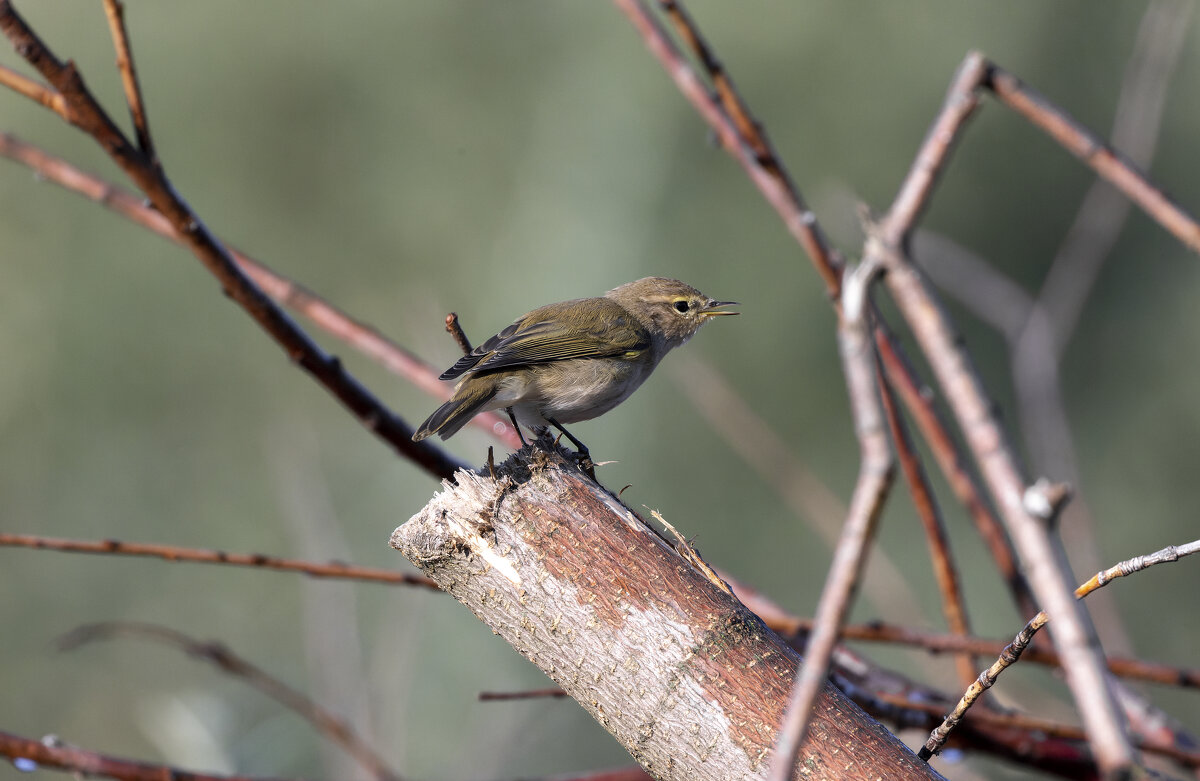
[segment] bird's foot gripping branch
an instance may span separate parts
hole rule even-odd
[[[459,471],[456,480],[392,535],[391,544],[548,675],[610,732],[656,779],[753,779],[765,776],[775,735],[799,659],[786,643],[697,566],[679,554],[615,496],[584,477],[559,451],[533,446],[495,467],[495,476]],[[937,774],[836,689],[827,685],[818,701],[808,739],[798,761],[796,777],[853,779],[886,777],[937,778]]]

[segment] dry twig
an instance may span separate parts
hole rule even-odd
[[[1001,673],[1019,659],[1035,635],[1050,619],[1050,615],[1043,610],[1027,623],[1010,644],[1002,650],[996,662],[978,676],[977,680],[966,691],[954,709],[931,735],[918,754],[926,760],[940,751],[948,736],[979,697],[995,683]],[[1181,546],[1170,546],[1154,553],[1133,558],[1097,573],[1075,590],[1075,599],[1081,599],[1115,579],[1138,572],[1156,564],[1174,562],[1183,557],[1200,552],[1200,539]]]
[[[326,353],[257,287],[238,267],[230,253],[174,189],[160,164],[129,142],[92,95],[73,63],[60,61],[14,9],[10,0],[0,0],[0,28],[21,56],[34,66],[62,99],[62,110],[55,112],[93,138],[145,194],[155,209],[162,214],[206,268],[217,278],[226,294],[235,301],[278,343],[285,353],[345,406],[366,427],[403,455],[438,477],[447,478],[464,465],[428,441],[411,442],[412,429],[347,372],[337,358]],[[3,79],[0,73],[0,83],[13,86],[11,79]]]
[[[197,640],[181,632],[155,624],[132,622],[102,622],[80,626],[58,639],[59,650],[74,650],[85,644],[117,637],[136,637],[157,642],[179,649],[192,657],[209,661],[222,671],[241,679],[251,686],[308,721],[315,730],[341,747],[380,781],[402,781],[401,777],[390,768],[380,755],[355,732],[351,725],[301,692],[291,687],[236,654],[219,642]]]
[[[0,755],[11,759],[35,763],[39,769],[60,769],[82,776],[99,776],[130,781],[162,781],[167,778],[173,781],[291,781],[287,779],[270,779],[262,777],[232,776],[197,773],[163,765],[146,763],[114,757],[64,744],[52,736],[37,740],[21,737],[12,733],[0,732]]]
[[[801,749],[813,707],[826,679],[838,633],[850,608],[882,508],[893,480],[894,462],[888,442],[883,410],[876,393],[876,363],[870,332],[869,288],[877,267],[873,261],[868,261],[844,275],[839,326],[839,346],[850,399],[853,422],[860,449],[860,469],[845,524],[817,608],[814,625],[787,704],[768,777],[769,781],[789,781]]]
[[[227,248],[240,269],[274,301],[302,314],[320,329],[352,347],[428,394],[443,401],[450,397],[450,386],[438,380],[438,370],[367,324],[357,320],[303,286],[275,272],[261,262],[232,247]],[[135,223],[180,245],[187,246],[186,240],[162,214],[123,188],[79,169],[66,161],[9,134],[0,132],[0,154],[32,169],[39,177],[100,204]],[[514,450],[520,446],[520,442],[510,424],[494,413],[486,412],[475,416],[469,424],[489,433]]]
[[[188,548],[173,545],[124,542],[116,540],[87,541],[20,534],[0,533],[0,547],[15,547],[66,552],[133,556],[157,558],[169,561],[182,561],[251,567],[298,572],[314,577],[367,581],[403,585],[417,586],[437,591],[439,587],[427,578],[386,569],[363,567],[337,562],[320,563],[260,554],[229,553],[225,551]]]

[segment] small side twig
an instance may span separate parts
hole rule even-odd
[[[239,566],[298,572],[314,577],[365,581],[414,586],[440,591],[435,583],[427,578],[386,569],[363,567],[337,562],[320,563],[260,554],[233,553],[217,550],[186,548],[172,545],[125,542],[114,540],[87,541],[0,532],[0,547],[12,547],[78,553],[119,555],[157,558],[172,562],[180,561]]]
[[[138,143],[140,151],[157,166],[159,163],[150,133],[140,84],[136,71],[132,52],[124,19],[124,6],[121,0],[104,0],[104,8],[113,41],[117,59],[117,64]]]
[[[509,701],[533,699],[564,698],[568,696],[565,691],[557,687],[509,692],[501,692],[485,691],[479,693],[478,700],[482,702]]]
[[[93,138],[146,195],[226,292],[278,345],[299,366],[349,410],[361,424],[391,446],[399,454],[415,462],[431,474],[441,478],[450,478],[466,465],[429,441],[412,442],[413,430],[341,366],[340,360],[324,351],[239,269],[231,254],[176,191],[161,168],[129,142],[88,89],[73,63],[61,61],[16,12],[10,0],[0,0],[0,28],[15,48],[64,99],[66,120]]]
[[[882,363],[878,362],[877,382],[881,401],[898,459],[926,538],[935,576],[942,601],[942,613],[952,634],[959,636],[971,635],[970,625],[957,567],[950,546],[949,536],[934,493],[894,396],[894,392],[884,378]],[[956,653],[955,663],[960,680],[965,687],[975,678],[976,662],[969,653]]]
[[[451,312],[445,317],[445,326],[447,331],[452,336],[464,355],[469,355],[472,351],[472,346],[468,338],[463,330],[459,321],[457,313]]]
[[[199,773],[159,764],[154,764],[115,757],[64,744],[51,736],[38,740],[0,731],[0,755],[9,758],[15,762],[34,763],[40,769],[58,769],[74,773],[80,776],[96,776],[131,781],[162,781],[167,778],[173,781],[291,781],[287,779],[271,779],[263,777],[234,776]]]
[[[121,637],[135,637],[161,643],[178,649],[193,657],[208,661],[224,672],[244,680],[249,685],[305,719],[318,732],[336,743],[381,781],[401,781],[401,777],[390,768],[380,755],[361,738],[348,723],[301,692],[289,686],[255,665],[237,655],[221,643],[200,641],[181,632],[155,624],[132,622],[102,622],[80,626],[60,638],[57,643],[59,650],[70,651],[89,643]]]
[[[983,693],[993,685],[1003,671],[1019,660],[1036,633],[1051,619],[1045,611],[1041,611],[1019,632],[1011,643],[1002,650],[996,662],[980,674],[977,679],[966,691],[954,709],[932,733],[920,751],[918,756],[927,760],[940,751],[949,735]],[[1097,573],[1075,590],[1075,599],[1081,599],[1117,578],[1135,573],[1157,564],[1177,561],[1183,557],[1200,552],[1200,539],[1181,546],[1170,546],[1154,553],[1132,558]]]
[[[439,371],[371,326],[354,318],[300,284],[281,275],[233,247],[229,247],[229,252],[241,270],[273,300],[303,315],[323,331],[345,343],[428,394],[444,401],[449,397],[448,385],[438,380]],[[124,188],[83,171],[64,160],[7,133],[0,133],[0,154],[34,170],[39,177],[100,204],[135,223],[182,246],[187,246],[187,241],[162,214]],[[474,416],[469,424],[489,433],[514,450],[520,446],[520,441],[508,422],[491,411]]]
[[[868,297],[869,287],[878,266],[870,259],[846,274],[843,281],[841,316],[839,322],[839,344],[860,451],[860,469],[842,536],[839,542],[816,611],[814,631],[810,637],[787,704],[769,774],[768,781],[789,781],[804,741],[813,706],[826,678],[838,633],[851,604],[872,538],[894,476],[894,465],[886,431],[883,412],[876,391],[875,361],[870,332]]]

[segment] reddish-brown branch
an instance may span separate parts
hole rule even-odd
[[[446,330],[452,337],[464,355],[469,355],[472,351],[472,346],[459,321],[457,313],[451,312],[445,317],[445,324]]]
[[[65,552],[136,556],[157,558],[169,561],[182,561],[250,567],[297,572],[315,577],[367,581],[424,587],[433,590],[440,590],[429,578],[384,569],[361,567],[338,562],[319,563],[260,554],[231,553],[224,551],[187,548],[172,545],[122,542],[115,540],[87,541],[8,533],[0,533],[0,547],[14,547]]]
[[[265,265],[232,247],[228,247],[230,254],[243,272],[269,296],[278,303],[302,314],[323,331],[344,342],[433,397],[444,400],[450,397],[450,386],[438,380],[438,370],[391,340],[366,323],[360,322],[301,285],[273,271]],[[42,178],[100,204],[163,237],[186,247],[186,242],[163,215],[123,188],[79,169],[69,163],[7,133],[0,133],[0,155],[32,168]],[[522,446],[510,424],[494,413],[488,412],[476,416],[469,424],[491,434],[513,450]]]
[[[897,342],[881,326],[875,329],[876,347],[892,388],[897,391],[916,423],[957,498],[966,508],[1020,609],[1027,614],[1037,612],[1037,606],[1027,581],[1019,569],[1011,542],[1000,521],[989,505],[934,403],[932,389],[910,382],[915,375]]]
[[[784,168],[729,79],[697,28],[676,0],[666,10],[682,36],[709,71],[714,84],[725,83],[727,88],[717,87],[715,99],[682,57],[649,10],[638,0],[614,0],[641,34],[652,54],[658,59],[682,93],[720,139],[724,148],[736,159],[806,252],[822,277],[836,307],[841,284],[842,261],[828,246],[813,214],[796,195]],[[960,467],[964,460],[948,430],[935,414],[922,414],[928,402],[917,403],[910,390],[922,387],[911,367],[901,361],[889,364],[889,380],[900,390],[902,399],[912,410],[925,437],[938,441],[944,450],[938,460],[959,497],[966,502],[1001,570],[1027,613],[1037,609],[1015,564],[1015,557],[1002,528],[980,497],[968,473]],[[877,331],[877,339],[892,340],[887,332]],[[760,159],[762,151],[770,152],[767,160]],[[913,213],[919,212],[919,203],[914,202]]]
[[[880,361],[878,377],[879,394],[898,459],[927,541],[934,572],[942,599],[942,610],[950,632],[958,636],[969,636],[971,631],[957,566],[954,561],[946,528],[933,491],[890,387],[885,379]],[[961,684],[966,687],[974,678],[977,665],[970,653],[955,653],[955,663]]]
[[[1194,252],[1200,252],[1200,225],[1193,216],[1173,201],[1164,191],[1152,184],[1144,173],[1118,151],[1113,149],[1062,109],[1052,103],[1014,75],[989,62],[987,76],[982,85],[990,89],[1000,101],[1023,116],[1125,194],[1144,211]]]
[[[120,74],[127,103],[141,152],[157,165],[158,161],[150,133],[140,83],[138,79],[124,18],[124,6],[121,0],[104,0],[104,8],[113,41],[117,59],[117,67]]]
[[[64,770],[86,776],[99,776],[130,781],[226,781],[288,781],[283,779],[270,779],[259,777],[217,775],[192,772],[163,765],[146,763],[114,757],[62,744],[51,739],[35,740],[0,731],[0,755],[14,760],[21,759],[35,762],[40,768]]]
[[[199,641],[184,633],[156,624],[133,622],[103,622],[79,626],[56,641],[60,650],[69,651],[89,643],[121,637],[134,637],[164,644],[183,651],[190,657],[206,660],[223,672],[238,678],[304,719],[319,733],[338,745],[380,781],[401,781],[401,777],[391,769],[379,754],[356,733],[350,724],[301,692],[291,687],[233,652],[227,646],[215,641]]]
[[[73,64],[61,62],[16,13],[9,0],[0,0],[0,28],[17,50],[65,100],[67,120],[94,138],[182,237],[189,248],[221,284],[224,291],[235,301],[277,342],[284,352],[355,415],[361,423],[400,453],[439,478],[448,478],[465,465],[428,441],[412,442],[412,429],[347,372],[337,358],[326,353],[276,305],[240,271],[232,256],[174,189],[161,168],[128,141],[87,88]]]
[[[660,62],[680,91],[712,128],[723,148],[732,155],[781,218],[789,232],[804,249],[822,278],[830,297],[835,299],[840,295],[842,262],[835,252],[830,248],[814,214],[800,198],[798,192],[787,179],[781,162],[773,157],[769,167],[763,165],[753,142],[740,134],[738,126],[728,115],[692,69],[654,15],[642,0],[613,0],[639,31],[651,52]],[[703,43],[697,31],[690,39]],[[686,19],[681,12],[672,19]],[[743,117],[749,118],[749,112],[743,108]]]
[[[0,64],[0,85],[5,86],[22,95],[44,106],[65,119],[66,115],[66,107],[65,102],[60,94],[40,83],[18,73]]]
[[[969,77],[982,71],[983,57],[972,52],[954,81],[941,111],[907,175],[889,212],[868,238],[865,256],[878,258],[888,268],[887,283],[893,297],[921,345],[948,400],[1024,563],[1039,603],[1058,619],[1052,638],[1063,657],[1071,661],[1065,667],[1067,681],[1081,714],[1103,774],[1122,775],[1132,766],[1134,758],[1114,696],[1106,680],[1102,654],[1084,610],[1072,599],[1069,567],[1060,543],[1048,533],[1045,524],[1025,507],[1026,485],[1013,449],[988,400],[981,381],[938,302],[904,252],[904,243],[923,202],[927,201],[963,126],[964,106],[970,105],[975,87]]]

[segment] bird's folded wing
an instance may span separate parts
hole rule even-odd
[[[545,312],[551,319],[540,319],[541,310],[537,310],[484,342],[439,377],[444,380],[454,379],[467,372],[478,373],[525,365],[572,359],[598,358],[633,355],[648,348],[651,342],[649,333],[618,305],[599,299],[602,303],[590,312],[589,323],[584,326],[572,318],[557,312]]]

